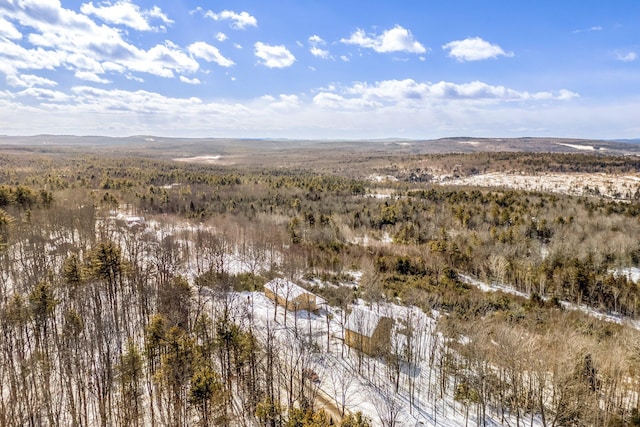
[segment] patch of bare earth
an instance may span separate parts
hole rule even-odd
[[[172,160],[185,163],[211,164],[222,165],[232,165],[236,162],[231,158],[226,156],[218,155],[203,155],[199,156],[189,157],[175,158]]]

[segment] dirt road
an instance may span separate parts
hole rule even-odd
[[[323,409],[333,420],[336,425],[339,425],[339,421],[343,418],[340,415],[340,411],[336,404],[334,400],[329,397],[319,388],[316,398],[316,409],[318,410]]]

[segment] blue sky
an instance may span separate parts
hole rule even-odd
[[[425,0],[373,1],[278,1],[114,0],[108,1],[0,0],[0,133],[10,135],[39,133],[119,136],[145,134],[168,136],[303,138],[434,138],[448,136],[546,136],[600,138],[640,138],[640,0],[591,1],[429,1]]]

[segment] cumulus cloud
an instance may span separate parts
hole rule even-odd
[[[616,58],[618,61],[627,62],[632,62],[638,59],[638,55],[636,52],[630,51],[628,52],[617,52],[616,54]]]
[[[145,52],[139,52],[142,54],[133,61],[126,61],[126,63],[135,69],[164,77],[174,77],[174,72],[195,72],[199,67],[198,62],[191,58],[176,45],[169,41],[165,41],[165,45],[157,45]],[[139,63],[140,59],[150,61],[147,63]]]
[[[575,98],[579,98],[580,95],[578,93],[564,89],[561,89],[555,97],[555,99],[563,101],[567,100],[571,100]]]
[[[215,21],[229,21],[231,28],[241,30],[245,29],[248,27],[257,27],[257,19],[245,11],[238,13],[233,11],[227,10],[217,13],[210,10],[204,11],[202,8],[198,7],[191,13],[197,12],[202,13],[206,17],[214,20]]]
[[[322,92],[314,96],[313,100],[313,104],[320,107],[328,109],[342,109],[356,111],[365,109],[368,110],[383,106],[378,102],[361,98],[348,98],[341,95],[329,92]]]
[[[124,68],[121,66],[113,63],[105,62],[101,63],[87,53],[70,53],[66,59],[66,64],[73,64],[76,69],[80,71],[93,73],[97,75],[105,73],[106,70],[110,71],[121,72]]]
[[[0,91],[0,100],[10,100],[15,99],[15,94],[7,90],[3,90],[5,91]],[[12,104],[5,103],[4,106],[10,105]]]
[[[472,38],[468,38],[463,40],[453,41],[442,46],[443,49],[449,51],[449,56],[461,62],[468,61],[476,61],[496,58],[500,56],[510,57],[514,56],[513,52],[505,52],[499,45],[490,43],[479,37]]]
[[[264,107],[272,111],[276,111],[280,113],[293,112],[297,110],[301,107],[301,103],[299,97],[296,95],[284,94],[280,94],[277,98],[271,95],[265,95],[260,98],[256,104],[256,108],[264,101]]]
[[[149,10],[141,10],[139,6],[127,0],[120,0],[112,4],[104,3],[98,6],[94,6],[93,2],[86,3],[82,4],[80,9],[83,14],[95,16],[110,24],[123,25],[139,31],[152,31],[163,30],[164,26],[156,27],[150,26],[150,20],[155,19],[159,20],[168,25],[174,22],[156,6]]]
[[[397,24],[394,28],[385,31],[380,35],[367,35],[364,30],[358,29],[347,39],[341,39],[342,43],[358,46],[364,48],[369,48],[379,53],[401,52],[421,54],[428,51],[421,43],[416,40],[410,31]]]
[[[88,86],[76,86],[71,90],[75,105],[83,105],[83,111],[103,111],[107,110],[146,113],[154,113],[167,112],[172,108],[184,108],[202,105],[202,101],[198,98],[177,98],[167,97],[155,92],[141,90],[133,91],[129,91],[117,89],[112,90],[100,89]]]
[[[45,69],[52,70],[62,65],[65,61],[67,56],[64,52],[48,50],[40,48],[30,49],[24,47],[9,40],[0,38],[0,71],[6,74],[16,74],[16,71],[25,69],[32,70],[41,70]]]
[[[7,133],[23,133],[25,128],[34,133],[80,133],[125,134],[155,133],[169,135],[210,135],[213,128],[221,136],[320,136],[325,137],[388,136],[405,127],[416,134],[434,129],[455,129],[447,134],[473,133],[478,129],[490,129],[493,134],[506,135],[507,129],[540,128],[555,120],[560,125],[554,129],[567,129],[562,112],[585,118],[579,124],[592,126],[593,117],[604,117],[608,112],[585,109],[574,112],[589,100],[573,101],[568,109],[565,102],[578,99],[579,94],[566,89],[534,92],[481,82],[426,82],[413,79],[372,81],[331,86],[302,93],[228,101],[172,96],[150,90],[129,91],[100,85],[123,77],[141,83],[147,74],[174,78],[184,84],[199,84],[200,63],[208,61],[227,66],[234,64],[215,47],[203,42],[177,44],[169,40],[142,45],[138,40],[158,40],[155,34],[145,39],[130,28],[144,28],[140,21],[98,17],[97,12],[88,14],[64,8],[57,0],[0,0],[0,72],[6,75],[5,87],[0,92],[0,119]],[[373,34],[359,33],[352,44],[379,52],[415,52],[428,50],[401,26],[378,31]],[[289,67],[297,60],[287,48],[258,42],[253,46],[259,63],[273,68]],[[617,118],[633,116],[632,103],[626,103],[612,114],[617,130],[637,121]],[[302,37],[303,50],[315,48],[318,57],[331,49],[319,35],[312,35],[306,42]],[[123,1],[81,0],[96,10],[115,12],[114,5],[132,5]],[[137,10],[149,25],[167,25],[159,9]],[[55,73],[74,76],[77,86],[72,88],[48,79]],[[219,13],[220,28],[236,21]],[[345,62],[356,53],[353,48],[349,54],[334,58]],[[148,79],[147,90],[158,79]],[[142,86],[130,81],[132,87]]]
[[[145,15],[149,17],[157,19],[162,20],[165,24],[170,25],[174,23],[174,21],[168,18],[168,16],[162,12],[162,10],[158,7],[154,5],[154,7],[153,8],[149,10],[144,12]]]
[[[309,44],[313,46],[324,45],[327,43],[319,36],[317,35],[313,35],[308,38],[308,40]]]
[[[41,77],[36,75],[26,74],[22,74],[18,76],[14,75],[7,75],[6,81],[9,86],[16,87],[25,87],[25,88],[37,86],[56,86],[58,83],[49,79]]]
[[[87,86],[76,86],[65,94],[44,91],[0,92],[0,121],[6,124],[6,132],[18,132],[27,128],[34,133],[97,133],[111,135],[152,133],[170,136],[210,136],[213,128],[217,135],[229,137],[378,137],[400,134],[418,138],[464,134],[495,136],[522,135],[522,129],[550,129],[547,134],[576,136],[587,125],[587,134],[608,125],[618,133],[622,128],[625,135],[631,133],[630,124],[637,129],[634,113],[639,109],[637,103],[622,103],[609,112],[609,106],[598,109],[586,108],[584,103],[574,103],[567,109],[566,99],[573,99],[578,95],[569,91],[555,91],[530,93],[479,82],[461,83],[444,82],[430,83],[408,79],[356,83],[347,87],[331,86],[319,88],[310,99],[309,94],[282,94],[230,102],[192,97],[171,97],[152,91],[139,90],[103,89]]]
[[[124,77],[128,80],[134,81],[140,83],[144,83],[145,80],[142,78],[134,75],[130,73],[125,73]]]
[[[16,27],[10,22],[5,19],[0,15],[0,37],[17,40],[22,38],[22,33],[16,29]]]
[[[216,47],[210,45],[205,42],[195,42],[187,47],[187,50],[194,56],[205,60],[209,62],[214,62],[223,67],[229,67],[235,64],[233,61],[223,56]]]
[[[198,85],[202,83],[201,82],[199,79],[195,78],[188,78],[184,76],[180,76],[179,78],[181,82],[188,84],[194,85]]]
[[[227,35],[225,33],[219,32],[218,32],[215,37],[216,37],[216,40],[220,42],[225,42],[223,41],[227,40]]]
[[[327,43],[320,37],[316,35],[313,35],[308,38],[308,42],[310,46],[310,52],[313,56],[324,59],[328,59],[331,58],[330,52],[326,49],[321,48]]]
[[[337,105],[336,100],[343,99],[349,101],[351,106],[355,99],[370,104],[422,104],[435,101],[469,101],[492,102],[531,101],[549,100],[564,101],[578,97],[578,94],[567,90],[561,90],[557,92],[537,92],[533,93],[519,91],[501,86],[497,86],[478,81],[460,84],[442,81],[436,83],[424,82],[417,82],[412,79],[388,80],[373,83],[356,83],[337,94],[324,91],[318,95],[325,94],[318,99],[332,99],[332,105]]]
[[[78,71],[75,73],[75,77],[82,80],[89,81],[97,83],[106,84],[111,83],[111,81],[107,79],[102,78],[95,73],[87,71]]]
[[[32,97],[42,101],[53,102],[63,102],[68,100],[69,96],[62,92],[43,88],[31,87],[17,93],[16,95],[23,97]]]
[[[295,56],[283,45],[269,45],[258,41],[254,46],[255,50],[254,52],[256,56],[262,60],[262,64],[269,68],[285,68],[291,66],[296,60]]]
[[[310,47],[310,53],[314,56],[319,58],[326,59],[330,57],[330,55],[329,51],[315,46]]]
[[[30,44],[22,46],[6,38],[0,38],[0,71],[10,74],[17,74],[17,71],[26,69],[35,70],[45,69],[54,70],[60,67],[64,67],[74,72],[90,72],[100,75],[105,69],[127,75],[133,72],[143,72],[165,77],[174,77],[175,73],[194,72],[199,68],[198,62],[169,40],[154,46],[147,50],[137,47],[124,39],[125,33],[109,26],[96,24],[89,16],[61,7],[60,3],[48,0],[31,0],[27,3],[16,2],[0,5],[10,19],[19,23],[28,33],[27,38]],[[160,10],[152,9],[149,14],[155,16],[161,16]]]

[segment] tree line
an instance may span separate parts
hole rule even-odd
[[[291,367],[268,341],[259,341],[229,302],[230,289],[254,289],[275,272],[291,277],[319,278],[329,283],[344,283],[353,269],[364,274],[355,290],[332,286],[316,290],[339,308],[360,297],[373,304],[393,301],[450,314],[442,324],[441,358],[432,360],[442,379],[440,392],[454,394],[464,411],[507,413],[543,417],[548,425],[609,425],[637,423],[637,355],[635,331],[562,309],[563,300],[634,319],[638,314],[638,286],[621,271],[639,265],[638,226],[639,205],[599,199],[509,190],[440,187],[419,182],[382,184],[306,170],[264,170],[185,165],[155,160],[76,156],[59,168],[55,159],[31,159],[24,168],[16,158],[5,158],[0,187],[0,276],[3,383],[7,384],[0,408],[2,425],[86,425],[90,419],[103,425],[162,424],[185,425],[195,420],[202,425],[239,422],[238,414],[248,414],[263,425],[285,425],[292,420],[321,418],[292,384],[285,403],[270,388]],[[167,228],[182,220],[214,226],[187,239],[172,231],[155,238],[140,236],[135,228],[107,220],[117,210],[164,222]],[[462,274],[507,285],[531,297],[482,292],[462,280]],[[232,249],[241,255],[251,273],[233,278],[224,255]],[[580,157],[578,164],[617,168],[633,167],[618,158]],[[198,280],[186,279],[179,271],[186,262],[196,269]],[[501,161],[530,162],[537,156],[504,155]],[[373,197],[384,186],[394,188],[390,197]],[[560,156],[558,162],[570,163],[573,158]],[[456,157],[435,160],[458,162]],[[428,396],[439,395],[431,387]]]

